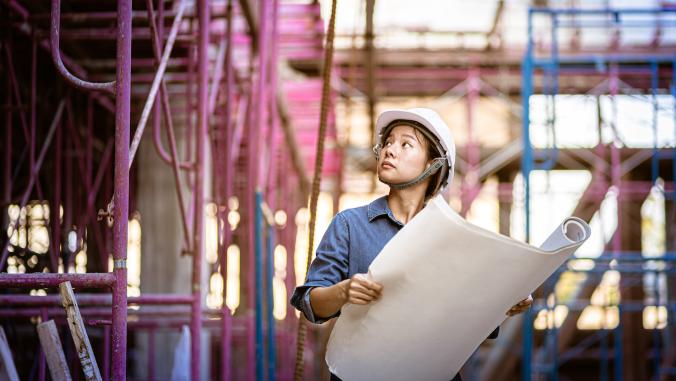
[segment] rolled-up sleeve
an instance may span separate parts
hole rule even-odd
[[[319,324],[331,319],[340,315],[340,311],[329,317],[319,317],[314,315],[310,302],[310,291],[316,287],[325,287],[333,285],[347,278],[349,269],[348,265],[349,255],[349,232],[347,222],[344,216],[340,212],[332,220],[317,248],[316,255],[310,266],[305,283],[295,289],[290,301],[293,306],[302,312],[309,322]]]

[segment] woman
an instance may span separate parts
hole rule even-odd
[[[312,262],[304,285],[296,287],[290,303],[302,312],[310,322],[321,323],[340,315],[341,307],[348,303],[363,305],[375,302],[386,292],[380,284],[367,279],[368,267],[389,240],[425,206],[427,200],[435,196],[452,180],[455,156],[455,146],[449,129],[435,111],[424,108],[405,110],[387,110],[378,117],[376,125],[379,141],[374,148],[377,159],[377,172],[379,180],[390,187],[389,194],[361,207],[345,210],[337,214],[333,219],[317,248],[316,257]],[[507,311],[510,316],[523,312],[531,306],[533,300],[530,296]],[[497,338],[497,328],[488,338]],[[461,380],[457,374],[453,380]],[[331,380],[340,380],[332,375]]]

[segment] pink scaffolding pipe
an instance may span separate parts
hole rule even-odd
[[[93,321],[108,331],[105,333],[103,370],[106,378],[124,379],[126,376],[127,327],[161,327],[166,317],[160,315],[174,310],[162,309],[152,313],[127,310],[128,304],[165,306],[170,304],[190,305],[190,310],[182,313],[189,319],[193,340],[191,345],[191,374],[193,379],[199,378],[199,335],[202,326],[220,327],[223,335],[222,349],[225,366],[222,367],[221,379],[231,379],[231,345],[235,334],[248,344],[254,340],[251,316],[231,319],[226,303],[220,310],[223,317],[219,322],[203,317],[212,312],[202,310],[200,263],[204,252],[204,178],[206,165],[204,153],[208,136],[207,117],[218,108],[218,89],[221,78],[225,78],[227,105],[225,113],[225,181],[222,202],[234,194],[234,184],[239,169],[235,165],[247,123],[255,126],[246,133],[254,133],[245,138],[249,150],[258,151],[258,147],[267,149],[267,159],[260,164],[249,161],[255,155],[248,155],[248,170],[253,176],[247,177],[251,191],[244,197],[245,201],[258,186],[266,187],[266,197],[274,208],[278,201],[272,196],[276,177],[285,180],[283,186],[294,186],[282,173],[286,170],[276,164],[283,148],[279,136],[280,118],[276,109],[276,68],[272,66],[277,58],[277,43],[288,43],[288,38],[275,38],[275,22],[270,29],[270,6],[278,7],[278,2],[270,2],[261,11],[262,18],[258,46],[262,54],[259,55],[259,70],[262,75],[255,79],[255,91],[243,83],[237,94],[232,50],[251,40],[248,37],[239,42],[230,20],[225,34],[208,32],[211,18],[207,1],[199,1],[197,4],[197,56],[177,59],[177,62],[188,63],[186,113],[189,118],[194,112],[198,118],[194,130],[189,121],[186,129],[187,146],[183,160],[178,159],[178,152],[170,136],[170,153],[160,145],[163,160],[177,169],[183,169],[189,188],[193,189],[189,214],[183,218],[193,230],[194,244],[191,251],[193,255],[191,295],[146,295],[128,298],[126,295],[126,242],[130,198],[129,201],[130,83],[141,77],[131,76],[131,40],[134,37],[144,38],[143,33],[136,33],[131,26],[131,3],[127,0],[119,1],[117,12],[106,14],[108,19],[114,14],[120,26],[115,33],[117,39],[116,73],[114,85],[98,84],[77,77],[87,77],[81,67],[64,57],[58,49],[60,33],[60,9],[50,15],[51,22],[56,22],[49,41],[57,43],[53,59],[59,73],[73,85],[90,91],[87,115],[87,134],[83,144],[71,120],[68,120],[70,139],[63,139],[62,130],[56,129],[57,146],[54,158],[64,157],[64,152],[73,149],[86,154],[85,160],[75,160],[86,187],[86,209],[72,202],[83,191],[69,187],[65,191],[64,218],[53,220],[70,228],[74,222],[78,229],[78,243],[84,237],[85,225],[93,221],[93,207],[98,198],[99,189],[113,188],[114,200],[111,210],[114,223],[110,241],[106,231],[87,228],[93,234],[101,253],[105,253],[105,243],[112,241],[114,270],[111,273],[55,274],[56,273],[0,274],[0,285],[10,288],[49,288],[69,279],[76,288],[111,288],[112,294],[78,294],[78,301],[83,307],[112,305],[112,310],[83,308],[84,313],[96,313],[110,320]],[[111,97],[105,92],[114,92],[115,105],[115,137],[103,145],[99,170],[93,175],[93,140],[94,140],[92,99],[104,104]],[[0,302],[14,306],[11,313],[3,310],[0,313],[26,315],[37,311],[41,317],[51,312],[57,314],[58,311],[46,307],[58,305],[57,296],[0,295]],[[223,37],[227,41],[224,61],[213,74],[210,94],[207,51],[210,36]],[[162,81],[167,78],[167,73],[156,73],[152,77],[160,85],[153,90],[159,96],[155,109],[164,112],[166,124],[176,115],[168,110],[168,93]],[[58,264],[59,247],[62,239],[59,226],[52,233],[51,266]],[[224,234],[226,245],[221,248],[221,270],[225,280],[227,275],[226,247],[232,242],[232,233],[226,227]],[[74,178],[72,159],[66,159],[64,183],[70,185]],[[29,132],[28,123],[23,123],[29,144],[34,137],[35,118],[32,115]],[[247,377],[252,380],[255,377],[253,353],[247,358]],[[294,210],[305,202],[296,199],[293,205],[284,204],[291,221]],[[280,241],[292,252],[293,235],[280,235]],[[155,31],[145,34],[156,40],[163,41],[161,22]],[[126,323],[126,316],[143,316],[144,321]],[[112,161],[114,176],[112,183],[106,174]],[[252,200],[243,203],[243,210],[250,210],[254,205]],[[197,92],[192,92],[193,74],[197,80]],[[189,320],[173,321],[174,329]],[[41,32],[36,31],[32,38],[40,42]],[[167,67],[169,60],[154,54]],[[5,188],[6,198],[11,199],[11,188]],[[35,19],[28,12],[23,13],[24,19]],[[157,17],[165,18],[160,4]],[[35,161],[35,172],[39,171],[40,160]],[[259,140],[265,138],[268,145],[261,146]],[[154,128],[155,143],[161,142]],[[10,1],[18,10],[23,10],[15,1]],[[154,20],[151,8],[146,18]],[[173,134],[173,127],[167,126],[167,134]],[[55,205],[62,199],[55,193]],[[33,110],[37,97],[33,97],[31,103]],[[5,176],[11,176],[11,168],[5,171]],[[108,257],[100,257],[103,266]],[[250,267],[250,277],[253,280],[253,266]],[[54,170],[62,171],[62,166],[59,164]],[[294,193],[289,188],[286,198]],[[232,19],[231,8],[226,13]],[[60,179],[55,182],[60,191]],[[64,268],[71,262],[65,259]],[[12,121],[12,110],[7,113]],[[106,351],[110,349],[111,362]],[[19,116],[25,113],[20,107]],[[54,0],[52,6],[61,4]],[[270,120],[272,125],[263,127]],[[6,133],[11,138],[11,130]]]

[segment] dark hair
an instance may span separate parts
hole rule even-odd
[[[420,141],[424,141],[427,148],[427,160],[431,160],[436,158],[441,157],[441,153],[437,150],[434,144],[421,132],[414,128],[414,132]],[[426,189],[425,194],[425,200],[429,199],[437,189],[435,189],[437,184],[440,180],[439,178],[442,174],[443,170],[439,170],[435,173],[429,177],[430,180]]]

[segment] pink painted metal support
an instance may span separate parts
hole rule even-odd
[[[128,297],[128,304],[133,305],[192,305],[192,295],[168,294],[142,294],[144,295],[133,297]],[[61,301],[59,295],[32,296],[31,295],[0,295],[0,305],[23,306],[60,306]],[[77,293],[78,305],[83,306],[110,306],[112,303],[112,298],[110,294],[83,294]]]
[[[7,105],[5,119],[5,140],[4,151],[5,155],[4,160],[4,175],[3,180],[4,184],[3,189],[3,205],[9,205],[11,201],[12,189],[12,135],[13,125],[12,121],[13,117],[12,112],[12,90],[11,81],[7,80],[6,83],[6,99]],[[5,47],[8,46],[8,39],[3,40]],[[2,221],[8,220],[8,218],[4,215]]]
[[[481,185],[478,174],[480,162],[480,149],[476,137],[476,118],[475,114],[480,94],[480,81],[478,69],[471,69],[465,82],[466,90],[467,114],[467,128],[466,159],[468,164],[466,173],[462,180],[462,204],[461,215],[465,216],[469,212],[472,203],[481,189]]]
[[[83,287],[92,288],[102,288],[114,286],[116,278],[112,273],[93,273],[85,274],[63,273],[34,273],[32,274],[0,274],[0,287],[5,288],[38,288],[57,287],[61,282],[70,281],[75,288]]]
[[[219,221],[223,222],[223,242],[219,244],[220,273],[223,280],[222,303],[221,313],[222,317],[221,324],[221,370],[220,381],[228,381],[232,380],[232,358],[231,354],[232,346],[232,322],[230,311],[226,303],[227,293],[227,276],[228,272],[227,249],[232,241],[232,233],[227,217],[229,210],[229,200],[232,193],[232,184],[234,164],[234,159],[225,160],[224,186],[220,187],[223,193],[221,202],[228,208],[221,211],[219,207],[220,216]],[[224,121],[224,143],[225,149],[222,154],[227,158],[233,148],[232,143],[233,128],[232,114],[234,99],[233,87],[234,89],[232,34],[233,36],[233,0],[228,0],[226,9],[227,15],[226,50],[224,59],[226,88],[226,99]]]
[[[175,165],[178,159],[175,157],[176,146],[172,118],[172,114],[169,103],[168,92],[164,80],[161,80],[159,89],[161,104],[165,119],[165,123],[172,156],[170,157],[162,143],[159,130],[161,115],[157,99],[155,103],[155,111],[153,129],[153,140],[157,151],[161,158],[165,163]],[[150,28],[151,30],[151,37],[156,65],[160,66],[162,59],[162,53],[160,43],[163,39],[163,31],[164,27],[163,23],[157,23],[155,19],[152,0],[147,0],[146,3]],[[158,1],[158,7],[157,18],[161,20],[164,12],[164,5],[162,1]],[[178,166],[183,169],[191,169],[193,165],[189,162],[180,162]],[[185,6],[182,1],[181,6]]]
[[[191,321],[191,380],[196,381],[200,379],[200,353],[202,296],[201,292],[202,268],[202,257],[204,253],[204,208],[206,161],[205,150],[207,146],[206,141],[208,134],[208,82],[209,78],[208,67],[208,52],[210,16],[210,4],[205,0],[198,0],[197,5],[197,12],[199,21],[198,48],[198,81],[197,124],[196,133],[197,145],[196,149],[197,161],[197,169],[195,175],[195,208],[194,212],[195,220],[192,278],[192,287],[193,299]]]
[[[268,198],[268,203],[274,212],[275,207],[274,196],[277,192],[274,192],[275,181],[277,172],[277,147],[279,139],[279,118],[277,106],[277,92],[278,76],[276,63],[279,59],[278,44],[279,42],[278,17],[279,0],[273,0],[272,7],[272,21],[270,49],[271,56],[269,61],[270,82],[267,101],[270,112],[268,120],[267,142],[268,152],[266,161],[261,160],[267,167],[266,180],[263,185],[265,190],[264,196]]]
[[[54,273],[58,271],[58,262],[61,252],[61,218],[59,210],[61,203],[61,182],[62,178],[61,173],[63,164],[62,159],[62,147],[63,129],[59,128],[56,133],[56,138],[54,154],[55,171],[54,180],[54,194],[52,204],[52,210],[57,211],[50,215],[51,234],[50,241],[50,250],[49,254],[50,264],[50,271]]]
[[[76,77],[68,71],[62,60],[59,44],[60,24],[60,0],[52,0],[51,5],[51,20],[50,37],[52,56],[55,65],[59,74],[71,84],[79,88],[87,90],[103,90],[111,93],[115,91],[115,82],[97,83],[86,81]],[[131,38],[131,28],[126,38]]]
[[[127,341],[127,267],[126,263],[127,253],[129,190],[129,154],[130,130],[131,51],[131,17],[132,5],[131,0],[118,0],[117,6],[118,16],[117,62],[116,81],[115,147],[114,196],[113,255],[113,273],[116,280],[112,295],[113,302],[112,311],[112,379],[117,380],[126,379]]]
[[[32,54],[50,40],[40,26],[51,20],[69,22],[56,35],[66,42],[74,24],[86,21],[91,25],[74,31],[108,38],[113,34],[118,40],[116,60],[92,58],[81,64],[97,74],[88,75],[63,54],[62,63],[74,76],[94,80],[112,78],[105,70],[117,69],[114,96],[98,91],[85,94],[70,90],[65,97],[66,130],[56,129],[52,172],[56,177],[45,190],[51,207],[50,230],[50,270],[58,271],[59,255],[64,254],[64,268],[68,271],[79,251],[86,250],[89,270],[101,266],[108,270],[108,253],[113,249],[112,273],[65,274],[1,274],[0,286],[27,289],[53,287],[67,278],[78,288],[112,288],[112,294],[77,294],[82,309],[90,324],[102,329],[103,378],[122,379],[128,376],[125,363],[127,329],[161,329],[175,329],[188,322],[194,338],[191,348],[191,378],[196,379],[206,373],[208,378],[232,379],[257,376],[256,372],[245,372],[244,366],[236,366],[241,373],[233,374],[233,354],[253,339],[252,326],[244,308],[234,318],[225,304],[216,311],[202,308],[202,263],[204,252],[204,211],[207,171],[212,171],[219,221],[219,254],[223,279],[227,280],[227,249],[230,244],[247,238],[247,228],[230,231],[225,207],[231,196],[237,195],[241,201],[240,211],[246,221],[251,203],[245,200],[261,187],[267,202],[274,210],[286,196],[294,199],[293,205],[283,205],[289,216],[293,216],[299,204],[292,190],[281,191],[276,185],[291,186],[296,183],[282,175],[289,168],[282,158],[288,149],[281,138],[281,121],[289,127],[288,118],[278,116],[275,60],[279,59],[277,43],[284,49],[285,40],[283,19],[277,23],[279,1],[268,1],[262,14],[261,44],[256,45],[262,56],[252,57],[250,38],[238,28],[241,15],[232,11],[232,0],[225,14],[220,5],[202,1],[194,5],[194,14],[187,10],[182,25],[192,24],[199,32],[177,32],[175,53],[189,52],[187,58],[165,59],[165,66],[173,72],[163,74],[155,68],[167,54],[154,42],[155,62],[150,58],[138,59],[138,69],[148,71],[130,76],[133,63],[129,46],[130,38],[166,40],[162,33],[162,23],[148,33],[131,28],[129,14],[140,21],[177,20],[179,12],[172,11],[166,19],[161,1],[156,15],[150,8],[132,13],[130,0],[118,3],[118,12],[92,12],[81,19],[71,14],[66,15],[21,13],[21,2],[9,0],[18,7],[14,12],[30,32],[21,33],[35,39]],[[158,144],[158,151],[191,190],[185,201],[191,204],[181,218],[189,228],[190,239],[195,239],[191,295],[145,295],[135,298],[126,298],[126,230],[129,210],[133,201],[129,187],[135,184],[128,171],[134,159],[124,161],[122,152],[129,143],[129,121],[141,115],[141,104],[135,117],[131,115],[130,98],[145,96],[151,80],[155,80],[156,108],[152,136],[161,144],[160,123],[164,115],[169,140],[165,148]],[[43,147],[41,125],[43,105],[43,83],[38,80],[44,71],[45,62],[34,60],[28,70],[19,70],[18,74],[34,73],[29,82],[20,76],[7,82],[10,106],[6,112],[7,124],[24,119],[26,163]],[[0,308],[0,317],[25,319],[47,311],[60,325],[65,323],[55,295],[36,297],[23,294],[2,294],[0,300],[10,308]],[[201,369],[199,341],[201,331],[217,329],[223,334],[220,375]],[[111,137],[105,121],[93,107],[94,101],[114,100],[115,106],[115,135]],[[112,230],[95,223],[93,209],[102,201],[108,201],[113,194]],[[183,84],[190,90],[184,95],[189,102],[186,112],[171,113],[168,97],[174,97]],[[185,153],[177,148],[171,118],[175,120],[187,120]],[[8,158],[3,174],[9,184],[4,189],[8,204],[12,202],[12,162],[18,154],[7,150],[3,156]],[[207,52],[221,38],[214,72],[210,73]],[[116,14],[120,28],[94,29],[94,23],[111,19]],[[31,94],[27,107],[10,107],[22,101],[12,93],[20,90],[19,95]],[[254,71],[240,71],[244,66],[237,60],[243,52],[247,56]],[[292,252],[292,239],[280,231],[279,240]],[[28,197],[43,200],[37,181]],[[10,143],[17,128],[11,128],[2,136]],[[159,372],[150,361],[148,374],[153,379]],[[224,15],[229,17],[227,24],[211,21]],[[280,341],[292,338],[283,331],[277,330]],[[40,160],[33,160],[35,171],[29,170],[31,176],[40,169]],[[279,356],[287,359],[290,352],[282,349]],[[140,321],[125,322],[126,314]],[[254,356],[249,356],[250,369],[254,369]],[[126,306],[143,305],[139,312]],[[159,304],[159,309],[147,309],[148,304]],[[153,357],[154,345],[150,343],[149,356]],[[63,218],[59,217],[59,205],[63,205]],[[71,231],[75,231],[76,239],[73,247]],[[210,141],[207,132],[211,126],[213,134]],[[227,291],[224,286],[223,299],[225,303]]]
[[[134,137],[130,149],[130,156],[129,163],[131,167],[139,145],[153,105],[164,76],[171,53],[175,42],[185,9],[185,1],[181,1],[166,44],[161,57],[152,83],[151,88],[136,128]],[[157,37],[156,33],[153,33],[153,49],[155,53],[159,52]],[[151,26],[155,24],[155,18],[149,16]],[[149,1],[149,12],[152,12],[152,1]]]
[[[165,85],[160,76],[159,86],[154,83],[154,88],[156,92],[159,88],[162,109],[167,130],[167,134],[171,151],[171,157],[165,159],[166,153],[164,150],[159,134],[160,114],[155,101],[156,110],[154,123],[153,140],[155,145],[161,158],[167,162],[171,163],[174,178],[181,217],[186,251],[192,250],[191,242],[187,219],[187,214],[184,200],[179,168],[190,168],[191,166],[187,163],[180,163],[174,133],[171,110],[169,104],[168,93]],[[165,68],[171,49],[170,41],[175,38],[185,6],[184,0],[179,5],[179,12],[176,17],[173,24],[164,54],[161,53],[159,43],[161,36],[161,30],[157,27],[154,16],[152,0],[147,0],[148,14],[153,39],[153,50],[156,60],[158,60],[158,73],[163,64]],[[163,10],[163,6],[160,1],[160,10]],[[146,108],[150,103],[150,94]],[[152,96],[153,89],[150,90]]]
[[[35,38],[31,38],[31,56],[32,54],[31,64],[30,99],[30,136],[31,138],[29,146],[29,173],[33,173],[36,159],[35,155],[36,147],[36,134],[37,114],[36,110],[37,106],[37,43]]]
[[[614,136],[614,142],[610,144],[610,150],[611,184],[616,189],[617,195],[617,207],[616,211],[617,225],[615,232],[611,240],[611,245],[614,255],[621,250],[621,238],[622,215],[621,210],[623,206],[620,200],[625,196],[621,184],[621,170],[619,149],[615,143],[619,140],[619,136]],[[616,65],[612,65],[610,70],[609,87],[609,91],[612,98],[612,102],[617,102],[617,98],[619,87],[618,69]],[[613,131],[617,134],[616,115],[617,109],[613,110],[612,121],[614,127]]]

